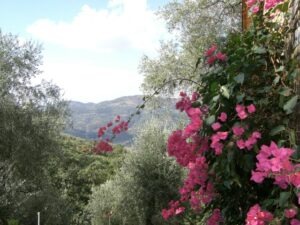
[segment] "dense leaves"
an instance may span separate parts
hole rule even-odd
[[[198,86],[196,90],[200,98],[187,97],[182,93],[178,109],[185,112],[190,119],[190,123],[183,129],[171,135],[168,142],[168,152],[176,158],[178,163],[190,170],[184,186],[180,190],[181,197],[178,205],[170,204],[168,208],[162,211],[162,216],[166,219],[177,215],[176,211],[183,207],[193,208],[196,214],[205,215],[209,210],[213,215],[207,220],[208,224],[218,224],[222,222],[226,224],[267,224],[271,222],[275,224],[299,224],[297,213],[292,210],[289,218],[289,210],[299,206],[298,196],[299,186],[299,155],[295,154],[298,148],[295,139],[295,132],[293,128],[293,112],[298,101],[298,97],[294,90],[295,78],[295,66],[294,61],[284,54],[286,45],[284,39],[288,31],[288,18],[286,12],[278,12],[275,18],[269,16],[275,6],[281,3],[285,5],[289,2],[273,1],[271,6],[267,6],[271,1],[266,1],[264,16],[260,8],[254,14],[252,27],[243,33],[235,33],[228,35],[226,43],[221,44],[222,51],[227,55],[218,61],[218,47],[215,43],[205,52],[205,56],[198,65],[203,68],[199,76]],[[288,216],[283,217],[284,211],[288,211]],[[264,7],[263,1],[259,1],[262,8]]]
[[[32,79],[40,74],[39,67],[41,60],[40,47],[32,42],[19,43],[17,36],[5,35],[0,32],[0,159],[0,225],[15,224],[22,224],[31,225],[36,224],[37,212],[41,213],[41,224],[50,225],[81,224],[90,224],[89,217],[84,210],[90,196],[92,186],[101,184],[112,176],[122,159],[123,148],[115,145],[115,152],[108,156],[96,156],[91,153],[93,143],[61,135],[67,120],[67,104],[61,99],[59,88],[50,83],[43,82],[36,85],[32,85]]]
[[[130,224],[152,225],[165,224],[160,214],[161,209],[166,206],[169,199],[177,196],[177,189],[181,181],[182,172],[172,159],[166,156],[165,151],[165,144],[166,132],[157,121],[151,120],[143,128],[139,130],[139,134],[135,141],[132,151],[127,153],[123,162],[120,170],[113,179],[94,189],[92,199],[89,206],[92,218],[92,224],[98,225],[103,224]]]

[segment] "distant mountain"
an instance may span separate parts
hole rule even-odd
[[[66,133],[78,137],[89,139],[97,139],[97,132],[99,128],[115,118],[115,116],[120,115],[123,120],[127,120],[131,114],[137,111],[136,107],[142,103],[142,96],[129,96],[118,98],[114,100],[97,103],[85,103],[73,101],[69,101],[69,108],[71,115],[71,126],[67,128]],[[164,121],[168,120],[172,121],[178,119],[178,113],[175,109],[174,105],[175,103],[175,99],[156,98],[155,100],[151,102],[151,106],[144,109],[140,115],[135,115],[129,126],[129,131],[121,134],[115,140],[116,143],[129,144],[134,136],[137,128],[140,124],[146,123],[149,118],[154,117],[164,118]]]

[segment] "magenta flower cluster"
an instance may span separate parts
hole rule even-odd
[[[185,179],[183,187],[180,188],[181,199],[175,203],[182,204],[189,201],[190,207],[196,211],[201,210],[202,206],[210,203],[215,195],[214,186],[209,180],[208,171],[208,165],[204,156],[203,153],[209,149],[208,143],[210,138],[200,136],[198,132],[201,128],[203,124],[203,118],[205,114],[200,108],[193,108],[192,103],[198,100],[199,95],[194,92],[190,98],[186,93],[180,92],[181,99],[176,104],[177,109],[186,113],[190,120],[189,124],[182,130],[174,131],[169,137],[167,146],[168,154],[175,157],[177,162],[182,166],[188,169],[188,174],[186,179]],[[178,209],[176,214],[176,209],[181,208],[180,213],[183,213],[185,207],[175,204],[171,201],[168,209],[163,209],[162,213],[163,219],[169,219],[170,217],[178,215]],[[221,119],[225,121],[225,115],[223,114]]]
[[[218,50],[218,48],[216,44],[213,44],[207,51],[206,49],[205,55],[207,64],[211,66],[212,65],[216,62],[218,61],[221,62],[225,62],[227,60],[227,56],[221,52],[216,50]]]
[[[259,131],[255,131],[249,132],[248,125],[244,121],[257,111],[254,104],[246,105],[239,104],[235,106],[236,115],[231,118],[237,118],[241,121],[236,123],[228,130],[224,129],[224,124],[228,121],[228,116],[225,112],[221,112],[216,122],[211,125],[212,132],[211,136],[202,136],[200,131],[203,126],[203,120],[207,113],[199,108],[193,108],[192,106],[199,96],[195,92],[190,98],[185,92],[180,94],[181,98],[176,105],[177,109],[186,113],[190,120],[188,124],[184,129],[175,131],[170,135],[167,146],[168,154],[175,157],[177,162],[182,166],[188,169],[188,175],[179,191],[181,198],[177,202],[171,201],[168,209],[163,209],[162,214],[163,218],[167,220],[171,217],[181,214],[185,211],[185,206],[187,202],[193,210],[200,211],[206,205],[212,202],[218,194],[214,187],[214,176],[212,172],[209,172],[209,165],[203,153],[212,150],[216,156],[221,155],[226,141],[235,141],[236,149],[252,150],[262,136]],[[257,156],[257,168],[252,173],[251,179],[257,183],[261,183],[266,178],[274,178],[276,184],[285,189],[290,184],[300,189],[300,165],[291,163],[291,156],[295,151],[287,148],[279,148],[273,141],[270,146],[263,145]],[[249,209],[246,220],[246,225],[262,225],[267,224],[273,220],[273,216],[270,212],[262,210],[258,204]],[[217,207],[207,221],[207,225],[218,225],[222,221],[221,210]],[[298,220],[294,218],[298,211],[293,208],[285,209],[285,217],[291,219],[290,224],[294,225],[298,225]],[[300,199],[300,193],[298,197]]]
[[[267,224],[273,220],[273,216],[270,212],[262,210],[260,206],[257,204],[253,206],[252,206],[248,212],[247,215],[246,221],[246,225],[263,225]]]
[[[193,108],[192,105],[198,99],[199,95],[194,92],[190,98],[186,93],[180,92],[181,99],[176,104],[177,109],[186,113],[190,121],[186,127],[181,130],[174,131],[169,137],[167,146],[168,154],[176,158],[176,161],[182,166],[188,169],[188,175],[179,191],[181,198],[173,205],[174,201],[170,201],[169,208],[162,211],[162,216],[166,219],[179,214],[175,210],[182,206],[180,213],[183,213],[185,208],[182,205],[188,202],[193,210],[198,211],[211,202],[217,194],[214,187],[212,179],[213,177],[211,173],[209,176],[208,168],[209,166],[204,155],[210,148],[214,152],[216,156],[222,154],[224,143],[229,137],[231,134],[235,141],[243,135],[245,131],[244,127],[235,124],[232,128],[232,132],[221,130],[223,125],[228,119],[226,112],[221,112],[218,117],[218,121],[212,124],[211,127],[213,132],[210,137],[200,135],[200,131],[203,125],[203,120],[206,115],[201,108]],[[241,105],[236,105],[237,116],[242,120],[243,120],[256,111],[255,105],[251,104],[247,106]],[[256,131],[249,136],[244,145],[249,150],[251,150],[261,136],[260,132]],[[220,209],[215,209],[207,224],[218,224],[221,220]],[[238,143],[243,139],[238,139],[236,147],[242,149]]]
[[[260,8],[259,9],[259,4],[262,2],[264,2],[264,10],[266,10],[266,11],[274,8],[279,4],[283,2],[283,0],[247,0],[246,2],[247,6],[250,10],[251,12],[255,14],[259,12]]]
[[[294,152],[294,150],[287,148],[280,148],[273,142],[271,142],[270,146],[263,145],[259,153],[256,158],[257,158],[258,162],[257,162],[255,171],[252,171],[252,175],[251,180],[257,183],[262,183],[265,178],[271,178],[275,179],[275,184],[284,189],[288,188],[288,185],[292,185],[296,187],[296,188],[300,188],[300,164],[292,164],[291,157]]]
[[[113,149],[112,144],[111,146],[112,137],[121,133],[128,130],[128,122],[126,121],[122,121],[120,116],[118,114],[114,120],[109,122],[104,126],[100,127],[98,131],[98,138],[100,139],[98,143],[94,149],[94,153],[99,154],[105,152],[111,152]],[[103,138],[105,134],[108,134],[108,132],[113,135],[112,136],[110,139],[109,137]]]

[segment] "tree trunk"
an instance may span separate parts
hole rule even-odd
[[[244,31],[248,29],[250,25],[250,17],[248,15],[248,10],[249,10],[246,4],[246,0],[243,0],[242,3],[242,30]]]

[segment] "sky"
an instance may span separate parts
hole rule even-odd
[[[142,94],[140,87],[143,80],[143,75],[139,74],[138,67],[141,58],[144,54],[154,57],[158,50],[160,41],[170,38],[163,20],[159,19],[154,12],[166,4],[171,0],[43,0],[0,0],[0,28],[3,33],[11,33],[18,36],[21,40],[32,40],[43,45],[43,63],[41,67],[42,73],[37,80],[45,79],[52,82],[60,87],[66,100],[71,100],[96,103],[117,98],[123,96]]]

